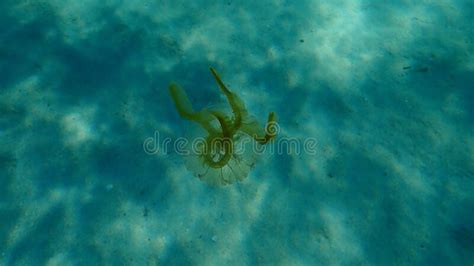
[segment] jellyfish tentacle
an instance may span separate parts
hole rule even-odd
[[[222,113],[215,111],[210,112],[216,117],[219,122],[221,126],[222,134],[212,136],[206,143],[208,147],[206,148],[205,159],[209,166],[213,168],[221,168],[226,165],[231,158],[233,151],[233,144],[232,137],[229,131],[229,127],[225,121],[225,117]],[[218,145],[223,145],[224,154],[218,161],[214,161],[212,157],[212,148]],[[211,152],[207,151],[211,150]],[[221,141],[221,143],[218,142]]]
[[[276,125],[276,113],[272,112],[270,112],[268,117],[266,126],[265,127],[265,136],[259,140],[256,140],[261,144],[265,144],[274,139],[276,136],[278,132],[277,131],[278,129],[273,127],[277,126]]]
[[[207,131],[211,133],[215,133],[215,129],[211,125],[211,121],[215,118],[206,110],[196,112],[193,108],[188,96],[184,90],[175,83],[171,83],[169,87],[169,91],[172,98],[174,102],[180,116],[188,120],[197,122]]]
[[[211,67],[210,70],[218,85],[221,90],[225,95],[226,96],[231,107],[232,111],[234,115],[234,120],[233,127],[236,132],[240,127],[242,122],[242,113],[245,109],[245,107],[243,103],[238,96],[231,91],[227,88],[214,68]]]

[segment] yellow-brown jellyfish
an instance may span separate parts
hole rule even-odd
[[[190,140],[190,149],[185,157],[186,161],[186,167],[202,180],[211,185],[224,185],[243,180],[254,165],[256,160],[254,141],[262,145],[267,143],[276,137],[277,132],[272,131],[271,127],[276,123],[276,114],[272,111],[268,117],[266,128],[260,127],[256,119],[249,115],[242,100],[225,86],[215,69],[209,68],[221,91],[226,97],[232,111],[232,115],[227,115],[224,111],[217,108],[211,108],[195,111],[185,91],[174,83],[170,84],[169,91],[177,110],[181,117],[199,124],[204,130],[203,137]]]

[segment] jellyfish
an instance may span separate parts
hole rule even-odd
[[[265,145],[277,137],[276,122],[276,115],[273,111],[269,113],[266,126],[261,128],[256,118],[250,115],[246,109],[244,103],[239,96],[227,88],[214,68],[210,67],[210,70],[220,90],[226,97],[231,110],[231,115],[221,108],[206,108],[200,111],[195,111],[185,91],[175,83],[170,83],[169,90],[171,97],[180,116],[184,119],[194,122],[199,126],[202,136],[195,137],[197,133],[194,133],[193,140],[188,142],[188,152],[184,154],[186,168],[203,181],[210,185],[219,186],[231,184],[245,179],[255,164],[257,155],[254,144]]]

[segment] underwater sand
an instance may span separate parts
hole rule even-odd
[[[470,265],[474,264],[474,58],[473,2],[468,0],[434,1],[342,1],[223,1],[142,1],[4,0],[0,2],[0,168],[0,265]],[[279,137],[302,142],[310,138],[317,140],[315,155],[304,151],[270,152],[261,155],[245,181],[222,187],[211,187],[188,172],[181,156],[172,149],[149,155],[142,143],[159,132],[159,140],[183,138],[192,123],[180,118],[167,91],[170,81],[178,82],[187,92],[197,110],[213,104],[227,104],[209,72],[210,65],[218,70],[226,84],[243,99],[248,110],[263,124],[269,111],[276,111],[280,128]]]

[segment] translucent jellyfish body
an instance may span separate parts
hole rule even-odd
[[[187,168],[202,180],[211,185],[227,185],[244,179],[255,164],[256,159],[255,144],[264,145],[276,137],[276,132],[272,131],[272,125],[276,124],[276,115],[272,111],[269,115],[266,128],[261,127],[255,119],[249,115],[242,100],[234,93],[229,90],[224,84],[215,70],[210,68],[211,72],[219,87],[226,97],[232,111],[230,115],[219,109],[212,108],[195,111],[185,91],[173,82],[169,87],[169,92],[181,117],[188,120],[195,122],[200,126],[201,130],[192,130],[187,139],[187,148],[184,154]]]

